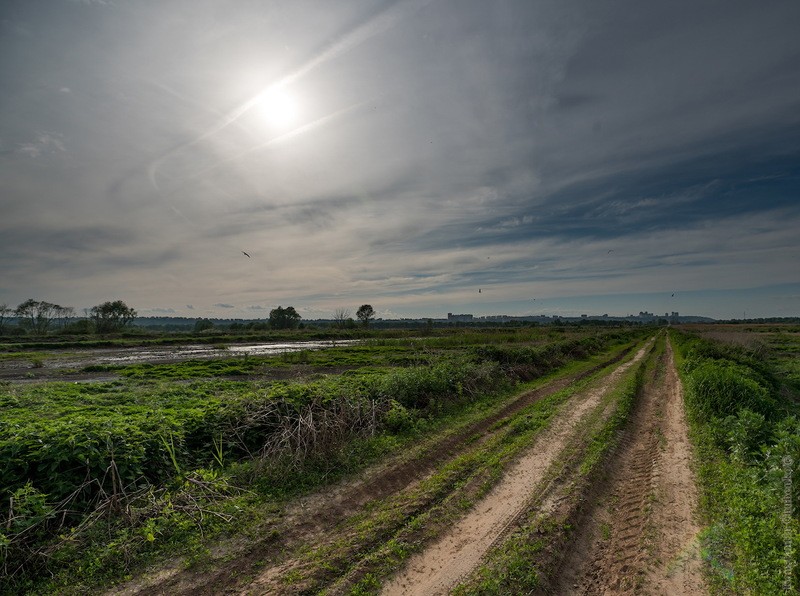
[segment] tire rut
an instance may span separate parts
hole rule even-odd
[[[594,487],[589,499],[595,501],[580,522],[579,529],[549,593],[590,595],[629,594],[705,594],[696,547],[699,529],[693,514],[698,499],[690,466],[691,454],[682,407],[682,393],[675,369],[671,347],[667,341],[667,350],[661,360],[663,371],[656,380],[647,385],[603,481]]]
[[[385,596],[414,595],[424,596],[445,594],[476,567],[485,553],[515,525],[517,519],[550,493],[552,471],[557,467],[565,450],[578,439],[583,429],[583,422],[597,412],[601,420],[608,407],[601,400],[615,385],[621,375],[631,366],[643,358],[647,350],[645,345],[632,359],[618,367],[595,386],[586,389],[563,405],[551,423],[505,473],[499,484],[449,531],[420,553],[412,557],[401,572],[386,585],[382,592]]]

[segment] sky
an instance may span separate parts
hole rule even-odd
[[[800,316],[800,3],[795,0],[677,0],[659,3],[630,0],[257,0],[0,0],[0,303],[13,307],[30,297],[82,309],[120,298],[144,316],[263,318],[276,306],[294,306],[305,319],[330,318],[336,310],[371,304],[380,318],[445,317],[447,313],[529,315],[630,314],[645,310],[725,318]]]

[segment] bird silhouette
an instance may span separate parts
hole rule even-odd
[[[243,254],[249,258],[251,258],[251,257],[247,252],[243,251],[241,251]]]
[[[481,293],[481,289],[479,287],[479,293]]]

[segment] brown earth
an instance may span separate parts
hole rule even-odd
[[[593,488],[590,499],[593,503],[583,518],[550,592],[556,594],[655,594],[676,595],[705,594],[698,543],[699,524],[696,517],[697,491],[692,470],[692,449],[689,442],[683,407],[682,388],[675,369],[672,350],[669,343],[661,375],[646,387],[629,427],[603,481]]]

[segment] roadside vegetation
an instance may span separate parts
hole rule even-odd
[[[149,561],[181,553],[202,561],[211,539],[247,530],[276,512],[284,502],[343,477],[392,452],[419,441],[470,409],[490,407],[518,383],[537,379],[571,363],[630,343],[643,330],[534,328],[493,330],[452,330],[414,338],[408,334],[367,331],[367,324],[353,333],[371,334],[366,344],[266,358],[235,358],[167,364],[116,367],[117,381],[77,383],[0,384],[0,502],[6,504],[0,511],[0,584],[7,593],[45,592],[78,593],[123,579]],[[303,366],[304,379],[286,381],[264,380],[263,371],[280,367]]]
[[[800,585],[800,568],[797,555],[800,544],[800,518],[797,505],[800,501],[800,414],[798,404],[798,329],[778,328],[767,330],[762,326],[755,331],[738,328],[735,335],[725,335],[725,330],[697,329],[691,334],[676,332],[672,334],[679,357],[679,369],[686,391],[687,414],[697,451],[698,473],[702,495],[701,503],[707,528],[702,537],[703,555],[708,567],[712,590],[716,593],[792,594]],[[700,334],[713,337],[714,341],[700,338]]]

